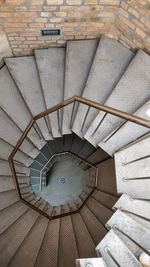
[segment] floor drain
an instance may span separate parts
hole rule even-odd
[[[65,182],[65,178],[60,178],[60,181],[63,185]]]

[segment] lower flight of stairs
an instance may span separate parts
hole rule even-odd
[[[150,147],[150,124],[147,128],[139,125],[80,103],[71,104],[36,121],[14,157],[14,163],[21,194],[26,202],[20,200],[17,194],[8,162],[8,158],[32,117],[75,95],[81,96],[88,99],[149,120],[150,111],[150,56],[141,50],[135,54],[115,40],[102,35],[100,39],[88,40],[68,41],[66,47],[60,48],[54,47],[36,50],[33,56],[5,58],[5,64],[0,70],[0,202],[0,267],[17,266],[72,267],[76,266],[87,267],[107,266],[111,267],[144,266],[141,254],[150,255],[150,217],[149,213]],[[60,206],[53,206],[38,196],[40,172],[53,154],[63,153],[68,151],[95,166],[98,170],[97,182],[94,190],[82,192],[75,203],[66,203]],[[31,207],[36,207],[41,213]],[[27,206],[26,201],[32,205]],[[43,186],[47,186],[44,180]]]

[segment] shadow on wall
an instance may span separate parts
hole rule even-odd
[[[12,56],[11,48],[10,48],[7,38],[5,34],[1,29],[0,32],[0,68],[3,64],[3,57],[5,57]]]

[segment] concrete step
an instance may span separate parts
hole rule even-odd
[[[121,148],[131,142],[150,131],[150,129],[128,121],[120,128],[118,129],[119,130],[115,129],[114,135],[113,132],[108,136],[99,144],[101,148],[105,151],[110,155],[113,156],[114,153]],[[150,116],[148,112],[150,109],[150,100],[149,100],[141,107],[134,113],[134,115],[149,120],[150,118]]]
[[[37,256],[41,246],[44,236],[48,223],[48,219],[42,216],[39,216],[39,217],[24,240],[19,248],[15,254],[15,255],[11,261],[10,261],[9,265],[13,267],[20,266],[25,267],[26,265],[26,260],[28,257],[29,262],[29,264],[28,262],[29,267],[33,267],[36,261]]]
[[[90,197],[86,204],[87,206],[92,212],[104,227],[105,223],[106,225],[106,223],[110,218],[113,214],[113,211],[112,211],[108,208],[96,200],[94,198]]]
[[[93,241],[83,220],[80,214],[78,213],[71,216],[72,220],[73,227],[76,241],[79,254],[79,258],[96,257],[95,245],[94,245]]]
[[[59,137],[61,138],[57,138],[53,141],[55,142],[56,153],[60,153],[63,152],[63,141],[64,143],[63,137]]]
[[[109,232],[96,248],[97,252],[101,254],[104,260],[108,266],[114,267],[119,266],[123,267],[130,266],[141,267],[141,265],[134,255],[132,253],[125,244],[117,235],[114,230],[110,230]]]
[[[0,175],[5,176],[3,175],[10,176],[12,175],[9,164],[7,160],[0,159]],[[18,164],[14,164],[16,173],[20,175],[29,176],[29,172],[30,174],[29,168],[23,166]]]
[[[47,208],[45,211],[45,213],[51,217],[53,209],[53,206],[49,204],[51,203],[48,203]]]
[[[116,85],[129,64],[132,59],[134,54],[125,47],[121,45],[118,41],[105,36],[102,36],[100,40],[90,72],[88,78],[84,91],[82,95],[85,98],[98,102],[102,104],[105,103],[110,94]],[[83,138],[88,128],[91,124],[93,120],[97,113],[98,113],[96,109],[90,108],[88,112],[88,105],[80,104],[73,126],[73,131],[79,136]],[[85,117],[86,120],[84,124]]]
[[[126,245],[136,258],[138,259],[140,255],[143,251],[143,249],[149,251],[150,247],[149,245],[150,231],[142,225],[129,216],[125,213],[121,211],[117,210],[111,218],[107,223],[107,227],[112,228],[113,228],[115,232],[121,239]]]
[[[89,156],[86,160],[90,163],[94,165],[95,165],[103,161],[109,157],[109,155],[104,151],[100,148],[97,149],[90,155]]]
[[[16,145],[18,141],[22,134],[22,131],[18,128],[17,127],[10,119],[2,109],[0,109],[0,125],[1,123],[0,132],[0,137],[5,141],[11,145],[14,146]],[[20,150],[24,152],[24,153],[28,155],[32,158],[34,158],[39,154],[39,150],[33,146],[34,145],[30,143],[25,139],[21,146],[20,145]]]
[[[46,109],[42,90],[38,72],[37,69],[35,60],[33,56],[29,56],[25,57],[21,57],[9,58],[5,59],[6,64],[24,100],[29,109],[33,116],[34,116],[43,111]],[[37,123],[43,135],[46,140],[52,139],[52,137],[49,133],[49,130],[45,122],[44,118],[42,118],[37,121]]]
[[[82,148],[84,144],[84,142],[81,138],[76,135],[74,135],[74,139],[72,144],[70,152],[74,153],[74,154],[78,155],[78,154]]]
[[[17,202],[18,201],[18,197],[15,189],[13,189],[11,190],[5,191],[0,193],[0,211],[4,209]]]
[[[92,197],[93,197],[98,201],[107,207],[111,209],[112,209],[113,205],[114,206],[118,199],[119,198],[108,193],[103,192],[98,190],[94,190],[93,195],[92,193]]]
[[[95,150],[95,146],[94,148],[90,143],[86,142],[85,142],[83,146],[79,152],[78,156],[84,159],[86,159],[92,154],[93,154],[96,149]]]
[[[148,228],[150,227],[150,216],[149,212],[147,212],[149,209],[150,205],[149,201],[138,199],[134,199],[133,197],[126,194],[123,194],[115,204],[113,208],[116,209],[122,210],[123,212],[127,213],[127,215],[131,216],[136,215],[136,219],[135,220],[141,223],[141,219],[143,219],[144,225],[147,229]]]
[[[65,213],[69,213],[70,211],[70,205],[66,204],[65,204],[61,206],[62,214]],[[77,209],[77,208],[76,207],[76,209]]]
[[[39,215],[38,213],[33,210],[30,209],[29,211],[22,216],[4,232],[2,233],[0,243],[0,248],[2,255],[1,253],[0,261],[0,265],[6,267],[4,266],[8,266],[9,263],[14,256],[20,246],[36,221]],[[11,246],[9,245],[11,242]]]
[[[100,267],[106,267],[106,265],[103,259],[101,258],[88,258],[84,259],[77,259],[76,262],[77,267],[85,267],[89,265],[89,266]]]
[[[70,151],[71,149],[72,144],[73,140],[73,134],[68,134],[70,135],[64,135],[64,149],[63,147],[64,151]]]
[[[61,214],[61,206],[53,206],[53,209],[52,216],[57,216]]]
[[[49,147],[48,143],[46,143],[44,147],[43,145],[43,148],[40,150],[42,155],[44,156],[47,161],[49,160],[52,155],[52,152]]]
[[[30,112],[28,108],[25,103],[25,102],[20,93],[17,87],[6,66],[4,66],[0,71],[0,93],[1,91],[0,103],[1,107],[5,110],[10,117],[18,126],[22,131],[24,131],[32,117]],[[29,132],[28,136],[31,141],[40,149],[45,143],[44,139],[41,138],[37,133],[33,127]]]
[[[57,267],[58,248],[59,235],[59,231],[60,219],[55,219],[57,220],[50,221],[48,224],[43,241],[38,256],[36,260],[35,267],[40,267],[43,265],[46,267],[50,266]]]
[[[0,139],[0,158],[2,158],[6,160],[7,160],[11,153],[14,147],[2,139]],[[23,164],[26,166],[27,166],[33,162],[33,159],[32,159],[25,154],[21,151],[18,150],[14,157],[14,160]]]
[[[80,214],[86,226],[95,245],[96,246],[104,237],[107,232],[106,228],[103,226],[93,213],[85,204],[84,207],[81,209]]]
[[[124,193],[129,194],[137,198],[145,199],[149,199],[149,188],[150,160],[149,154],[150,148],[150,137],[148,137],[127,147],[122,150],[115,153],[115,163],[116,173],[117,189],[118,193]]]
[[[1,184],[0,188],[0,192],[8,191],[13,189],[15,188],[14,183],[12,176],[8,176],[4,175],[5,176],[0,176],[0,184]],[[28,184],[29,184],[29,177],[26,176],[25,179],[23,176],[23,179],[19,179],[21,178],[19,177],[18,181],[20,185],[20,186],[24,186]]]
[[[1,184],[0,188],[0,192],[8,191],[11,190],[15,189],[14,182],[13,183],[13,178],[11,176],[7,176],[3,175],[5,176],[0,176],[0,186]]]
[[[1,234],[13,224],[22,216],[23,216],[23,215],[26,211],[27,213],[28,207],[19,201],[17,201],[17,202],[0,211],[1,222],[0,227],[0,234]]]
[[[35,50],[35,57],[37,64],[37,66],[43,90],[45,100],[47,109],[63,101],[64,76],[65,70],[65,48],[52,47],[48,49],[45,49]],[[49,117],[52,133],[52,134],[54,138],[62,136],[61,135],[60,130],[61,116],[59,121],[57,116],[57,112],[55,112],[51,114],[50,113]]]
[[[48,140],[48,145],[50,150],[52,154],[56,153],[57,149],[56,149],[54,140],[50,140],[49,142]]]
[[[141,50],[139,50],[135,57],[132,61],[123,75],[115,88],[110,95],[105,104],[107,106],[122,110],[123,112],[133,113],[144,104],[150,97],[149,86],[150,82],[150,78],[148,74],[150,70],[150,57],[146,53]],[[85,136],[85,138],[89,141],[94,145],[99,145],[100,147],[100,142],[120,125],[124,120],[116,116],[109,114],[100,111],[93,122]],[[141,87],[142,89],[142,96],[141,93]]]
[[[68,41],[67,43],[66,56],[65,77],[64,98],[64,100],[76,95],[81,96],[83,92],[88,76],[98,44],[98,40],[94,39],[95,40],[86,40]],[[71,133],[70,125],[71,121],[71,116],[73,104],[69,105],[63,109],[63,115],[62,132],[63,134],[67,134]]]
[[[71,218],[70,216],[65,216],[67,217],[62,217],[60,220],[60,227],[59,242],[58,257],[58,261],[57,266],[60,267],[68,266],[75,267],[75,260],[79,257],[77,249],[77,245],[75,239]]]
[[[116,178],[115,167],[115,163],[113,158],[111,158],[97,165],[98,169],[98,175],[97,182],[98,180],[97,186],[99,190],[115,195],[117,195],[116,184]]]

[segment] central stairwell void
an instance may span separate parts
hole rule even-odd
[[[150,189],[149,184],[150,174],[150,57],[144,51],[140,50],[135,54],[117,41],[102,35],[100,39],[72,41],[68,41],[66,47],[60,48],[56,47],[35,50],[33,56],[5,58],[5,64],[0,70],[0,208],[0,267],[43,267],[106,267],[132,267],[149,266],[150,252]]]

